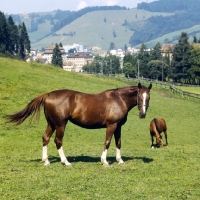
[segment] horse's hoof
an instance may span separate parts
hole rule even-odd
[[[117,159],[118,164],[125,164],[125,162],[120,158],[121,159]]]
[[[47,160],[44,161],[44,166],[49,166],[50,164],[51,163]]]
[[[151,146],[152,149],[154,149],[154,146]]]
[[[103,166],[106,167],[110,167],[108,163],[103,163]]]
[[[60,163],[64,164],[62,165],[68,166],[72,166],[72,164],[70,162],[66,161]]]

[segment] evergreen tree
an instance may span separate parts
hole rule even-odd
[[[159,42],[153,47],[153,48],[150,53],[150,59],[153,60],[161,60],[162,59],[161,50],[161,46]]]
[[[1,53],[5,54],[7,50],[8,51],[9,49],[9,39],[8,30],[7,23],[4,13],[3,14],[0,10],[0,53]]]
[[[57,43],[56,44],[54,50],[53,49],[52,63],[54,66],[63,67],[63,63],[62,54]]]
[[[138,54],[137,58],[139,61],[138,60],[139,64],[139,74],[140,78],[142,76],[146,78],[149,78],[149,70],[148,65],[147,65],[150,59],[150,52],[147,51],[147,48],[145,44],[144,43],[141,45],[140,52]]]
[[[25,49],[27,53],[30,53],[30,49],[31,47],[29,38],[27,30],[25,25],[23,21],[22,26],[22,32],[21,33],[23,38],[24,44]]]
[[[193,41],[193,43],[197,43],[197,38],[198,37],[194,36]]]
[[[111,42],[110,45],[110,49],[108,50],[114,50],[115,49],[115,45],[114,42]]]
[[[177,45],[176,45],[174,50],[173,53],[172,70],[172,77],[176,83],[177,82],[186,81],[187,78],[188,80],[190,65],[189,61],[190,53],[190,45],[188,41],[188,38],[187,33],[183,32],[182,32],[179,40]]]
[[[18,43],[19,45],[19,49],[18,54],[21,59],[24,59],[26,54],[25,53],[24,40],[22,32],[22,26],[20,25],[18,26],[19,34],[19,39]]]
[[[60,41],[59,46],[59,47],[63,47],[62,43]]]
[[[10,15],[8,18],[8,24],[9,40],[9,50],[12,54],[14,53],[15,55],[18,51],[18,47],[19,35],[18,28],[15,24],[12,17]]]

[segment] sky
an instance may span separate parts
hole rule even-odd
[[[94,6],[111,6],[113,5],[124,6],[128,8],[133,8],[137,7],[137,3],[146,2],[151,2],[156,0],[2,0],[0,6],[0,11],[4,13],[5,14],[17,14],[23,12],[23,13],[42,12],[46,12],[60,9],[61,10],[65,10],[76,11],[81,9],[85,7]]]

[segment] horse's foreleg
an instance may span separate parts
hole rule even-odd
[[[154,134],[151,132],[150,131],[151,139],[152,143],[151,148],[154,148]]]
[[[104,166],[109,166],[109,165],[107,161],[107,152],[109,148],[113,134],[116,128],[116,124],[112,124],[112,125],[107,126],[106,133],[106,139],[104,145],[104,150],[101,156],[101,162],[102,162]]]
[[[116,159],[119,164],[124,164],[124,162],[121,157],[121,149],[120,151],[121,147],[121,126],[117,127],[117,128],[114,133],[116,148]]]
[[[61,160],[61,163],[66,164],[64,165],[69,166],[72,164],[70,163],[69,163],[64,153],[64,151],[62,147],[62,141],[64,134],[65,126],[60,126],[62,127],[56,127],[56,134],[55,139],[54,141],[58,150],[59,155]]]
[[[43,143],[42,154],[42,161],[43,161],[45,166],[50,165],[50,163],[48,159],[48,150],[47,146],[49,142],[50,138],[52,135],[55,129],[56,128],[54,128],[48,124],[48,125],[44,134],[42,138]]]
[[[168,144],[167,135],[167,131],[164,131],[165,138],[166,142],[166,147]]]

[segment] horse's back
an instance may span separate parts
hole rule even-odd
[[[150,132],[155,132],[155,130],[159,132],[160,134],[162,131],[166,131],[167,129],[166,123],[164,119],[162,118],[154,118],[150,123]]]

